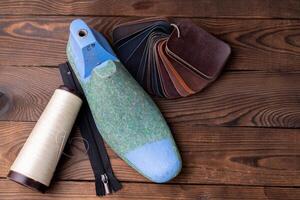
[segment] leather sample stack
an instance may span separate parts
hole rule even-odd
[[[199,27],[189,20],[177,20],[171,23],[165,18],[149,18],[136,21],[129,22],[115,26],[112,32],[113,41],[113,45],[118,56],[128,70],[133,76],[150,94],[171,99],[172,98],[184,97],[200,91],[217,78],[230,54],[230,47],[225,43]]]

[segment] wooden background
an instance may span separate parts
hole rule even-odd
[[[183,169],[181,174],[170,183],[161,185],[151,183],[129,167],[109,149],[109,154],[117,177],[122,181],[124,188],[119,192],[106,198],[113,199],[195,199],[200,200],[225,199],[300,199],[300,1],[294,0],[166,0],[63,0],[27,0],[1,0],[0,5],[0,91],[4,91],[11,99],[11,108],[0,118],[0,199],[96,199],[92,172],[87,156],[84,152],[82,143],[78,140],[69,145],[74,156],[70,158],[63,157],[56,174],[54,183],[46,194],[39,194],[5,179],[9,168],[55,89],[62,83],[57,66],[66,60],[65,52],[69,23],[76,18],[82,18],[91,26],[109,36],[112,26],[118,23],[142,17],[162,15],[183,18],[190,18],[197,24],[230,44],[233,52],[224,73],[216,83],[202,92],[193,96],[176,100],[165,100],[155,99],[172,129],[183,158]]]

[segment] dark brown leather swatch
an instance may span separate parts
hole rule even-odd
[[[197,26],[190,20],[181,20],[176,22],[176,24],[180,30],[179,37],[176,29],[174,29],[168,40],[166,48],[168,54],[179,62],[181,62],[186,65],[197,73],[205,78],[210,79],[215,79],[225,64],[227,59],[230,54],[230,49],[229,45],[218,39],[201,28]]]

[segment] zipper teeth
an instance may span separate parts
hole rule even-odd
[[[99,133],[98,139],[95,134],[91,134],[90,137],[93,141],[94,146],[98,156],[97,162],[100,169],[98,169],[95,173],[94,171],[95,175],[96,176],[100,177],[95,179],[102,183],[101,179],[101,175],[105,175],[107,182],[108,190],[111,191],[116,191],[122,188],[122,186],[113,173],[112,167],[107,153],[105,148],[103,139],[101,135]],[[78,81],[74,77],[74,73],[68,61],[65,65],[67,69],[67,75],[69,84],[73,86],[83,97],[86,103],[87,103],[87,101],[79,84],[79,87],[78,85]],[[94,122],[89,106],[87,106],[87,114],[90,121]],[[91,133],[94,129],[98,130],[95,123],[88,123]],[[98,189],[102,190],[102,186]],[[96,183],[96,188],[98,184],[100,183]],[[100,193],[102,194],[105,192],[103,191]],[[94,142],[98,140],[100,142]],[[99,175],[97,171],[101,173]],[[104,188],[105,190],[105,186],[103,183]],[[91,163],[93,166],[92,162]]]
[[[98,151],[97,144],[96,145],[94,141],[94,143],[97,149],[97,153],[99,158],[101,162],[99,162],[100,169],[99,170],[101,175],[101,181],[104,187],[104,195],[107,194],[109,194],[109,189],[108,178],[106,174],[106,171],[104,167],[103,160],[101,153]],[[73,75],[70,69],[70,66],[67,64],[68,69],[67,76],[69,79],[70,84],[72,84],[77,91],[83,95],[81,91],[77,86],[75,81],[73,77]],[[103,177],[106,177],[106,182],[105,184],[102,180],[102,175],[104,174],[105,176]],[[93,139],[95,141],[93,134],[91,139]],[[92,128],[90,124],[89,124],[91,131],[92,129]],[[86,99],[85,100],[86,102]],[[96,184],[97,186],[97,183]]]

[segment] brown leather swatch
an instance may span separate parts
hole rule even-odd
[[[180,97],[180,95],[177,91],[166,69],[161,59],[158,55],[158,46],[157,44],[161,41],[159,41],[154,45],[155,53],[155,62],[159,72],[159,77],[161,81],[164,94],[166,98],[176,98]]]
[[[166,39],[165,41],[161,41],[158,45],[158,49],[159,55],[174,85],[176,89],[181,96],[187,96],[191,94],[195,93],[185,82],[180,75],[174,68],[172,64],[165,53],[165,51]]]
[[[189,67],[197,73],[205,78],[210,79],[215,79],[225,64],[230,54],[230,49],[229,45],[218,39],[193,23],[191,20],[185,19],[187,20],[179,20],[175,22],[181,32],[179,37],[176,29],[174,29],[167,42],[166,50],[168,54],[179,62],[184,64]]]

